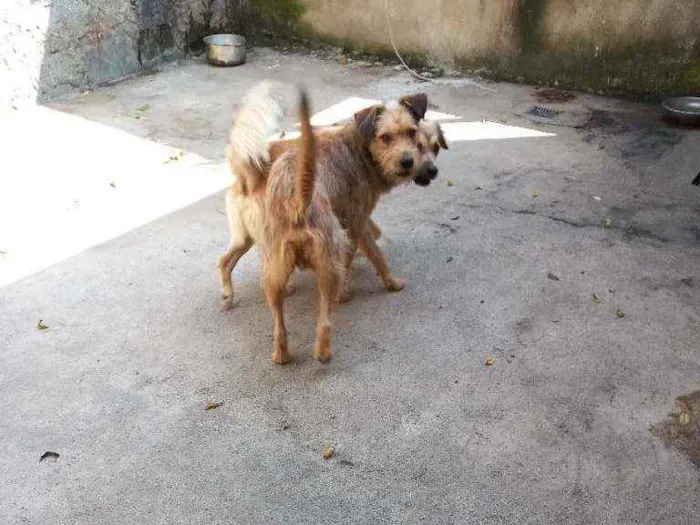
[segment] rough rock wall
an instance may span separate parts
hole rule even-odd
[[[247,34],[247,0],[4,0],[0,6],[0,107],[16,107],[48,99],[69,91],[92,87],[125,77],[151,67],[162,60],[181,56],[201,46],[201,37],[219,31],[234,31]]]

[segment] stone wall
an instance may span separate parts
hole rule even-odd
[[[17,107],[53,97],[72,90],[92,87],[132,75],[151,67],[161,60],[181,56],[201,45],[201,38],[207,34],[219,31],[247,32],[247,0],[4,0],[0,6],[0,107]]]
[[[343,0],[300,0],[305,10],[302,20],[306,32],[328,40],[365,47],[372,46],[389,50],[390,43],[386,20],[387,6],[396,42],[402,51],[425,53],[443,62],[467,69],[478,69],[484,74],[499,78],[531,82],[542,82],[598,91],[626,93],[700,93],[700,0]]]

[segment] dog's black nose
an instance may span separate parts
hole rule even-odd
[[[403,155],[400,162],[402,168],[406,170],[408,170],[412,168],[414,164],[414,162],[413,158],[409,155]]]
[[[431,180],[435,179],[436,178],[438,174],[438,170],[436,166],[432,165],[427,168],[427,172]]]

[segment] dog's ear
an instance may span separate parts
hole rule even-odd
[[[357,130],[368,145],[373,141],[375,136],[377,119],[381,114],[384,108],[379,105],[372,106],[355,113],[354,120]]]
[[[437,124],[436,122],[437,136],[438,144],[442,149],[447,150],[449,149],[442,129],[438,122]]]
[[[428,102],[427,95],[423,93],[412,95],[408,95],[403,97],[399,100],[399,104],[407,109],[417,121],[419,121],[424,118],[427,110]]]

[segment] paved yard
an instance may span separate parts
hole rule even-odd
[[[700,132],[670,128],[659,121],[656,108],[582,95],[569,102],[543,105],[564,111],[557,118],[582,128],[535,123],[521,115],[538,100],[530,87],[451,80],[421,85],[391,68],[345,68],[333,62],[257,49],[243,68],[214,69],[199,60],[166,66],[162,72],[0,119],[0,173],[0,521],[4,524],[203,524],[259,523],[696,524],[700,515],[699,469],[677,450],[666,447],[649,431],[673,410],[676,397],[700,389],[700,190],[689,183],[700,168]],[[237,268],[237,307],[222,314],[215,265],[228,240],[221,191],[230,178],[221,165],[232,108],[251,85],[266,77],[307,83],[315,112],[353,97],[386,99],[425,89],[436,111],[454,115],[451,148],[439,158],[440,179],[428,188],[403,187],[384,199],[375,216],[386,233],[386,251],[396,274],[410,279],[402,293],[386,294],[365,259],[356,263],[352,302],[338,309],[334,359],[328,367],[311,360],[316,310],[314,279],[303,274],[287,309],[293,365],[282,368],[270,363],[271,319],[260,288],[257,254],[252,252]],[[322,458],[328,443],[336,450],[332,460]],[[39,461],[47,450],[60,455]]]

